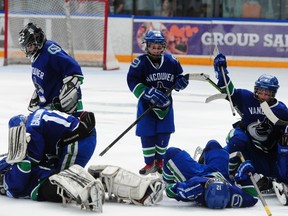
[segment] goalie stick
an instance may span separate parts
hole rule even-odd
[[[253,185],[257,192],[259,198],[262,203],[263,206],[268,216],[272,216],[272,214],[265,200],[260,191],[254,178],[254,177],[250,171],[249,175],[250,179],[253,184]],[[245,159],[240,151],[235,152],[231,153],[230,154],[229,156],[230,158],[239,157],[242,163],[245,162]]]
[[[123,136],[139,122],[145,116],[154,108],[156,107],[156,103],[155,103],[152,105],[140,116],[126,129],[111,143],[101,152],[100,152],[99,156],[102,156],[118,142]],[[185,79],[188,80],[192,79],[194,76],[194,80],[195,80],[197,76],[197,78],[201,77],[199,75],[191,74],[187,73],[189,74],[184,75]],[[170,95],[173,90],[174,89],[176,84],[175,84],[165,92],[166,97],[167,96]]]
[[[288,125],[288,121],[285,121],[280,119],[275,115],[266,101],[264,103],[263,101],[260,105],[262,109],[262,110],[268,119],[275,125]]]

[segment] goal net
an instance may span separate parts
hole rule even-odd
[[[119,68],[119,63],[115,56],[109,36],[108,31],[108,0],[21,0],[5,0],[5,26],[8,30],[5,35],[7,43],[4,46],[4,65],[13,64],[19,64],[30,63],[21,50],[18,44],[18,36],[21,29],[31,21],[44,31],[48,40],[52,40],[58,43],[67,52],[78,61],[81,66],[92,66],[103,67],[104,70],[110,70]]]

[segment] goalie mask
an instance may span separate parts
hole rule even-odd
[[[145,36],[144,38],[144,42],[142,43],[146,43],[146,47],[145,49],[147,52],[148,56],[154,60],[160,59],[166,48],[166,41],[164,36],[162,32],[158,30],[159,31],[148,31]]]
[[[264,74],[259,77],[255,83],[254,90],[255,97],[262,102],[265,101],[269,102],[275,98],[279,85],[278,79],[274,76]]]
[[[36,57],[37,51],[41,49],[43,46],[46,40],[46,38],[45,34],[42,30],[42,29],[37,27],[36,25],[32,23],[28,23],[19,33],[19,36],[18,41],[21,49],[31,61]]]
[[[215,178],[211,178],[206,182],[205,187],[205,199],[206,205],[208,208],[217,209],[221,209],[225,208],[228,204],[230,200],[230,190],[228,184],[225,183],[219,179]]]

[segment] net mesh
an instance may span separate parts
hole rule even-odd
[[[60,0],[15,0],[9,1],[8,10],[8,49],[7,64],[17,64],[30,63],[28,59],[25,57],[24,53],[20,51],[18,43],[18,33],[27,23],[32,22],[42,29],[45,32],[47,39],[55,41],[62,46],[62,48],[75,58],[81,66],[100,66],[106,69],[113,69],[118,68],[118,63],[108,39],[106,49],[106,55],[104,55],[105,37],[109,39],[108,34],[105,34],[104,24],[105,18],[105,0]]]

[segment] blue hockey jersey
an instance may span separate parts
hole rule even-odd
[[[147,110],[151,104],[140,97],[144,94],[145,89],[153,87],[165,92],[175,84],[176,78],[182,74],[183,70],[178,60],[169,53],[163,53],[159,67],[157,67],[152,63],[147,54],[143,54],[134,59],[129,69],[127,76],[127,80],[128,86],[131,92],[139,99],[138,103],[137,112],[137,118],[143,114]],[[136,131],[136,135],[141,136],[152,136],[156,133],[171,133],[175,131],[174,121],[173,104],[172,98],[170,94],[171,105],[164,109],[160,109],[156,107],[153,111],[148,114],[137,124]],[[155,114],[158,116],[155,118]]]
[[[94,152],[96,145],[96,128],[91,132],[89,136],[67,145],[59,145],[59,142],[63,136],[75,130],[79,124],[79,120],[78,118],[56,110],[52,111],[43,108],[35,111],[28,116],[26,124],[26,132],[30,134],[30,140],[27,146],[27,155],[23,161],[10,165],[7,164],[4,158],[0,163],[0,171],[4,173],[4,185],[7,195],[16,198],[25,197],[37,200],[37,192],[40,185],[43,181],[53,174],[57,173],[64,169],[69,168],[72,164],[77,164],[83,167],[88,163]]]
[[[231,93],[231,97],[233,104],[242,118],[240,127],[245,130],[251,139],[253,143],[256,147],[261,149],[265,152],[277,152],[277,143],[281,137],[285,129],[285,125],[275,125],[271,122],[268,119],[263,112],[260,105],[260,101],[254,97],[254,93],[248,90],[244,89],[239,89],[235,88],[230,78],[226,74],[226,79]],[[270,107],[273,112],[278,118],[283,120],[288,121],[288,109],[285,104],[280,101],[278,101]],[[220,88],[225,89],[224,81],[220,79],[217,84]]]
[[[68,76],[76,75],[82,77],[83,75],[81,68],[77,62],[62,49],[60,45],[53,41],[47,40],[44,45],[40,52],[40,53],[32,63],[32,79],[41,103],[39,105],[40,107],[44,107],[52,103],[53,98],[59,96],[59,94],[63,84],[63,79]],[[79,87],[78,91],[79,99],[81,99],[81,91]]]

